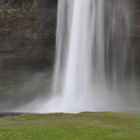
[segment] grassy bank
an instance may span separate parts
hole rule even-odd
[[[2,118],[0,120],[0,139],[3,140],[140,140],[140,116],[139,114],[127,113],[81,113],[76,115],[68,114],[49,114],[47,115],[25,114],[18,116],[14,116]]]

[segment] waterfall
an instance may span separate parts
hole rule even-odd
[[[63,0],[59,0],[58,3],[57,27],[56,50],[55,64],[53,80],[51,97],[35,103],[34,104],[39,103],[40,105],[34,109],[37,112],[70,112],[93,111],[131,111],[138,108],[139,104],[137,99],[137,95],[133,89],[135,87],[133,82],[134,77],[131,76],[131,71],[129,66],[128,68],[128,49],[130,33],[130,17],[129,0]],[[33,107],[31,107],[31,111],[33,111]]]
[[[107,0],[59,0],[58,11],[56,51],[55,68],[53,83],[53,87],[52,91],[53,93],[52,97],[46,105],[43,111],[54,112],[69,112],[92,111],[101,111],[106,110],[117,109],[121,108],[124,101],[118,92],[120,92],[119,82],[123,83],[125,78],[125,72],[127,60],[127,47],[129,31],[130,28],[129,23],[129,16],[130,18],[128,0],[111,0],[113,1]]]

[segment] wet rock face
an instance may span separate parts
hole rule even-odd
[[[36,3],[39,7],[54,8],[58,7],[57,6],[57,0],[0,0],[0,5],[7,4],[11,6],[24,6],[29,7],[34,4]]]
[[[133,35],[131,36],[136,37],[140,37],[140,1],[138,0],[132,0],[130,1],[131,7],[130,11],[131,9],[131,23],[132,33]]]
[[[4,54],[4,52],[10,51],[12,48],[11,54],[15,53],[15,57],[18,54],[21,54],[17,56],[19,57],[26,58],[30,57],[30,59],[35,58],[37,59],[38,57],[42,59],[46,59],[51,62],[53,62],[55,50],[55,42],[56,24],[57,4],[57,0],[0,0],[0,54]],[[140,12],[140,0],[129,0],[130,2],[131,18],[131,44],[130,55],[132,55],[136,57],[137,65],[140,61],[139,57],[140,47]]]
[[[131,12],[131,41],[129,53],[132,58],[133,58],[133,62],[135,63],[134,67],[137,75],[140,75],[140,0],[130,0],[131,10],[130,8]]]
[[[56,22],[56,6],[57,1],[55,0],[33,0],[23,0],[25,1],[19,0],[10,0],[4,1],[5,0],[1,1],[0,10],[0,53],[4,55],[8,55],[5,52],[11,53],[11,54],[15,53],[15,57],[17,57],[17,52],[20,52],[20,56],[19,54],[18,57],[26,57],[35,58],[48,59],[46,60],[52,62],[54,57],[55,42]]]
[[[46,7],[50,8],[51,7],[56,8],[57,6],[57,4],[58,0],[40,0],[40,7]]]

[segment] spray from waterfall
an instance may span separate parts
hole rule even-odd
[[[130,19],[129,0],[63,0],[59,0],[58,5],[57,35],[56,46],[55,71],[54,72],[52,90],[52,96],[46,102],[46,99],[42,105],[35,109],[36,112],[70,112],[93,111],[111,111],[132,110],[137,107],[137,99],[136,95],[132,91],[132,87],[129,81],[131,81],[131,76],[127,76],[132,72],[129,72],[127,65],[128,65],[128,49],[130,30]]]
[[[110,1],[98,0],[60,0],[58,8],[57,40],[56,56],[56,60],[53,87],[53,94],[52,98],[49,103],[46,104],[44,110],[56,112],[70,112],[91,111],[95,111],[117,109],[122,108],[123,100],[119,94],[120,91],[119,82],[124,82],[125,76],[125,71],[127,60],[127,50],[129,30],[130,28],[129,23],[129,10],[128,1],[120,1],[122,0],[114,1]],[[110,6],[106,11],[106,8],[110,2]],[[108,21],[107,25],[104,24],[107,19]]]

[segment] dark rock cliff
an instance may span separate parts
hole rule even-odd
[[[131,44],[130,46],[131,48],[129,52],[133,58],[133,62],[135,63],[134,69],[135,68],[137,76],[138,75],[140,75],[140,1],[138,0],[130,0],[131,10],[131,35],[132,33],[131,38]]]
[[[54,57],[55,40],[56,22],[56,7],[57,1],[55,0],[23,0],[25,1],[19,0],[2,0],[0,6],[0,54],[11,58],[11,56],[18,57],[16,58],[37,59],[45,59],[49,62],[52,62]]]

